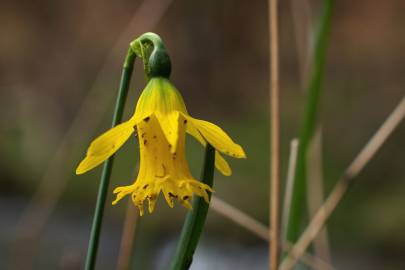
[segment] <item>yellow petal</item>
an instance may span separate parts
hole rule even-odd
[[[225,176],[229,176],[232,175],[232,171],[228,163],[217,150],[215,153],[215,165],[218,170]]]
[[[186,132],[192,136],[201,144],[205,147],[206,146],[206,142],[204,138],[203,138],[198,130],[192,124],[188,124],[187,126],[186,124]]]
[[[94,140],[90,145],[87,151],[86,157],[80,163],[76,170],[76,174],[82,174],[92,169],[100,164],[112,155],[126,142],[129,137],[134,131],[133,123],[131,120],[118,125],[109,130]]]
[[[212,123],[206,121],[193,118],[187,115],[183,115],[190,121],[190,125],[195,127],[188,127],[187,132],[189,133],[201,142],[201,137],[205,140],[209,142],[214,148],[223,153],[236,158],[246,158],[243,148],[239,145],[233,142],[231,138],[219,127]]]
[[[217,150],[215,152],[215,166],[224,176],[228,176],[232,175],[232,171],[228,163],[227,162]],[[205,147],[206,146],[206,142],[197,129],[191,124],[189,124],[186,131],[198,141]]]
[[[244,151],[241,146],[233,142],[231,138],[219,127],[209,122],[197,119],[191,117],[187,117],[191,122],[201,134],[205,140],[209,142],[214,148],[223,153],[230,156],[237,158],[246,158]]]
[[[179,137],[179,121],[181,120],[179,116],[180,116],[179,112],[175,111],[165,115],[158,113],[156,115],[162,130],[170,146],[171,153],[175,153],[177,148],[177,144]]]
[[[116,198],[112,203],[112,205],[116,205],[119,201],[127,195],[132,193],[134,190],[134,185],[130,185],[132,186],[128,186],[118,187],[114,189],[113,193],[118,195],[117,196]]]

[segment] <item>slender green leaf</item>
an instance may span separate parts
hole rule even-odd
[[[293,192],[290,211],[287,228],[287,239],[292,243],[296,242],[300,234],[302,222],[304,215],[306,199],[305,200],[306,188],[306,175],[307,163],[306,158],[309,144],[314,134],[317,124],[321,91],[321,86],[328,42],[328,35],[330,28],[334,0],[325,0],[322,15],[320,19],[314,42],[314,47],[311,72],[308,87],[304,117],[299,139],[300,143],[300,147],[298,151],[297,162]]]

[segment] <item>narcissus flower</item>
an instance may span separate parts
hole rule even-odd
[[[208,143],[216,149],[215,156],[215,166],[223,174],[227,176],[231,175],[231,169],[221,153],[237,158],[246,158],[245,153],[241,146],[233,142],[231,138],[219,127],[209,122],[191,117],[188,113],[180,93],[168,79],[163,77],[152,77],[138,100],[134,115],[127,121],[109,130],[93,141],[88,149],[86,157],[78,166],[76,173],[81,174],[99,165],[117,151],[129,138],[135,132],[138,138],[140,150],[140,167],[138,177],[132,185],[119,187],[113,191],[116,195],[115,204],[125,196],[130,194],[134,203],[139,209],[142,216],[144,211],[143,203],[147,199],[149,203],[148,208],[150,213],[154,210],[158,195],[162,192],[169,206],[173,207],[175,198],[187,208],[191,208],[190,200],[194,194],[204,198],[208,204],[208,193],[213,190],[207,185],[193,178],[190,172],[185,155],[185,146],[186,132],[194,137],[204,146]]]

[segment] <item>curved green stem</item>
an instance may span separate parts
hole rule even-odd
[[[91,232],[85,266],[85,270],[91,270],[95,269],[95,265],[101,228],[108,188],[114,159],[114,154],[104,163],[97,199],[94,215]],[[121,122],[125,105],[134,64],[136,56],[132,49],[129,48],[123,67],[122,75],[114,112],[112,123],[112,128]]]
[[[142,34],[139,38],[130,43],[130,45],[134,52],[143,60],[145,72],[148,78],[155,77],[162,77],[169,78],[171,73],[171,63],[170,58],[167,52],[163,42],[161,38],[157,34],[150,32]]]
[[[188,213],[184,224],[182,230],[176,253],[171,266],[171,270],[184,270],[188,269],[192,262],[194,252],[198,244],[199,239],[202,232],[208,211],[209,205],[200,197],[195,197],[193,201],[193,209]],[[201,180],[204,183],[212,187],[213,185],[215,154],[215,149],[209,144],[207,144],[206,148],[204,164]]]

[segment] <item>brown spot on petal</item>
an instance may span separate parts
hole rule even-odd
[[[171,197],[177,198],[177,195],[172,194],[174,193],[169,192],[168,195]]]
[[[189,198],[189,196],[185,195],[187,196],[183,196],[183,200],[188,200]]]
[[[146,122],[148,122],[150,119],[149,115],[148,117],[144,118],[143,120]]]

